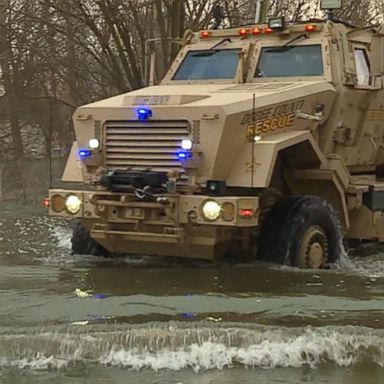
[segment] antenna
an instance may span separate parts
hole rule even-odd
[[[253,137],[252,141],[251,166],[251,186],[253,189],[254,185],[254,178],[255,158],[255,141]],[[255,130],[256,116],[256,96],[254,92],[253,97],[252,117],[253,130],[254,128]]]

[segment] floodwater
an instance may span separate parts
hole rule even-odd
[[[46,217],[40,211],[27,206],[17,207],[2,206],[0,212],[0,383],[64,383],[157,383],[191,384],[268,383],[322,383],[357,384],[384,383],[384,254],[379,251],[370,256],[352,256],[337,270],[315,271],[298,270],[260,263],[231,265],[189,264],[143,257],[127,257],[115,260],[73,255],[70,251],[70,229],[67,222]]]

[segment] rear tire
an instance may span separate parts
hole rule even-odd
[[[269,261],[301,268],[324,268],[337,262],[343,253],[342,237],[339,222],[335,213],[331,206],[319,197],[311,196],[304,196],[300,197],[288,197],[277,203],[268,214],[260,230],[258,249],[258,258]]]
[[[77,254],[99,256],[105,256],[105,257],[109,256],[109,252],[99,244],[95,240],[91,238],[90,233],[79,221],[75,221],[72,226],[73,230],[71,241],[72,245],[72,253]]]

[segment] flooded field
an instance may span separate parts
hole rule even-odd
[[[4,207],[0,208],[0,383],[153,383],[198,384],[245,383],[384,383],[384,253],[377,251],[373,256],[351,256],[339,270],[306,271],[259,263],[230,265],[219,264],[184,263],[148,257],[127,257],[119,259],[101,259],[70,254],[70,228],[68,222],[47,218],[37,209],[29,207]]]

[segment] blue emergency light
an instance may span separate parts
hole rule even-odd
[[[79,157],[82,159],[86,158],[91,156],[91,151],[86,149],[80,149],[78,153]]]
[[[146,121],[147,120],[151,117],[152,117],[152,110],[148,108],[144,107],[141,107],[136,110],[138,120],[142,121]]]
[[[184,160],[188,159],[192,157],[192,153],[188,151],[179,151],[177,154],[177,155],[180,160]]]

